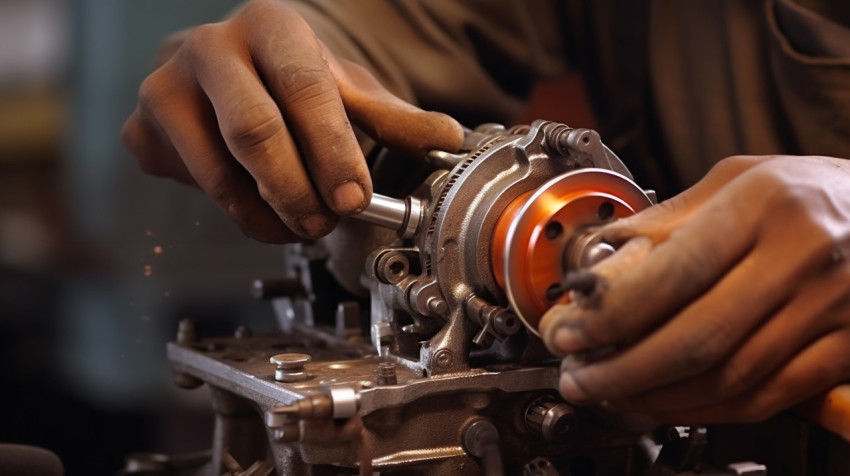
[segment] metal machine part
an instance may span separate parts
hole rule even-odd
[[[242,327],[234,337],[201,340],[192,322],[182,323],[177,341],[167,347],[177,384],[189,389],[206,382],[212,389],[217,422],[209,474],[222,474],[230,457],[246,468],[259,461],[272,461],[278,475],[395,474],[437,475],[452,474],[641,475],[652,469],[671,474],[691,474],[705,439],[667,442],[661,458],[643,433],[654,427],[624,423],[597,409],[574,407],[557,396],[559,362],[546,351],[536,334],[540,315],[559,298],[550,292],[567,274],[589,266],[615,251],[596,234],[598,226],[653,204],[654,194],[639,188],[618,158],[600,142],[597,132],[539,120],[531,125],[510,128],[489,124],[468,132],[462,152],[433,151],[426,157],[433,170],[420,187],[402,199],[378,195],[358,218],[395,231],[395,237],[377,245],[354,233],[328,242],[345,245],[352,256],[368,255],[359,281],[369,290],[368,302],[351,297],[328,281],[326,269],[350,269],[330,262],[323,243],[287,246],[282,279],[255,283],[256,295],[272,300],[282,333],[257,337]],[[741,474],[741,466],[725,469],[730,460],[716,474]],[[345,221],[335,233],[346,233]]]

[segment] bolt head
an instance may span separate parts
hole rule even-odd
[[[275,355],[270,358],[270,363],[276,365],[278,369],[285,370],[295,370],[295,371],[303,369],[305,364],[311,361],[311,356],[307,354],[297,353],[284,353]]]
[[[429,310],[435,314],[441,315],[447,311],[448,307],[447,303],[442,299],[432,297],[427,300],[427,305]]]

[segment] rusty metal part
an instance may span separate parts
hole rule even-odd
[[[652,193],[637,188],[626,168],[592,131],[538,120],[530,126],[505,127],[489,123],[467,133],[462,151],[428,153],[427,161],[437,168],[404,200],[377,195],[364,218],[398,231],[394,234],[357,220],[343,220],[331,239],[284,247],[283,286],[260,286],[273,305],[283,333],[250,336],[244,329],[235,337],[201,340],[192,322],[183,324],[177,342],[167,346],[174,373],[188,384],[209,384],[217,417],[211,461],[220,470],[230,452],[241,465],[231,465],[236,472],[266,471],[256,463],[272,460],[278,475],[383,474],[460,475],[499,474],[602,474],[645,475],[656,454],[645,449],[649,428],[598,409],[572,407],[555,396],[561,370],[535,334],[533,318],[571,289],[573,297],[592,296],[602,286],[596,276],[582,271],[612,253],[613,247],[601,240],[596,226],[637,211],[653,202]],[[678,474],[671,465],[692,465],[705,435],[668,441],[663,474]],[[340,281],[353,295],[333,291],[327,269],[336,277],[347,271],[357,274]],[[735,458],[717,463],[725,470],[702,473],[729,475],[726,465]],[[294,354],[310,355],[310,359],[281,357]],[[341,267],[340,258],[358,262]],[[346,222],[354,236],[345,238]]]

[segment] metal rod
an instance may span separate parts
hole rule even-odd
[[[379,194],[373,193],[370,204],[360,213],[352,216],[355,218],[397,231],[404,238],[412,237],[418,228],[422,213],[422,205],[420,200],[413,197],[408,197],[404,199],[397,199]]]
[[[374,193],[370,203],[361,213],[353,216],[355,218],[388,228],[395,230],[400,230],[403,226],[408,215],[407,203],[402,199],[397,199]]]

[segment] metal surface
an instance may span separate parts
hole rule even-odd
[[[404,199],[396,199],[376,193],[373,193],[370,203],[365,209],[353,217],[358,219],[397,231],[402,238],[409,238],[415,235],[422,217],[422,205],[419,199],[415,197],[408,197]]]
[[[547,296],[547,290],[560,284],[568,272],[579,269],[601,258],[597,255],[606,251],[603,244],[579,239],[584,229],[633,214],[652,205],[650,199],[636,184],[619,174],[605,169],[585,168],[566,173],[548,181],[527,197],[520,197],[522,204],[516,212],[504,215],[500,220],[501,230],[508,230],[494,237],[498,246],[494,246],[494,264],[501,259],[503,264],[495,269],[496,278],[503,285],[512,308],[533,333],[537,334],[537,325],[544,312],[554,304]]]

